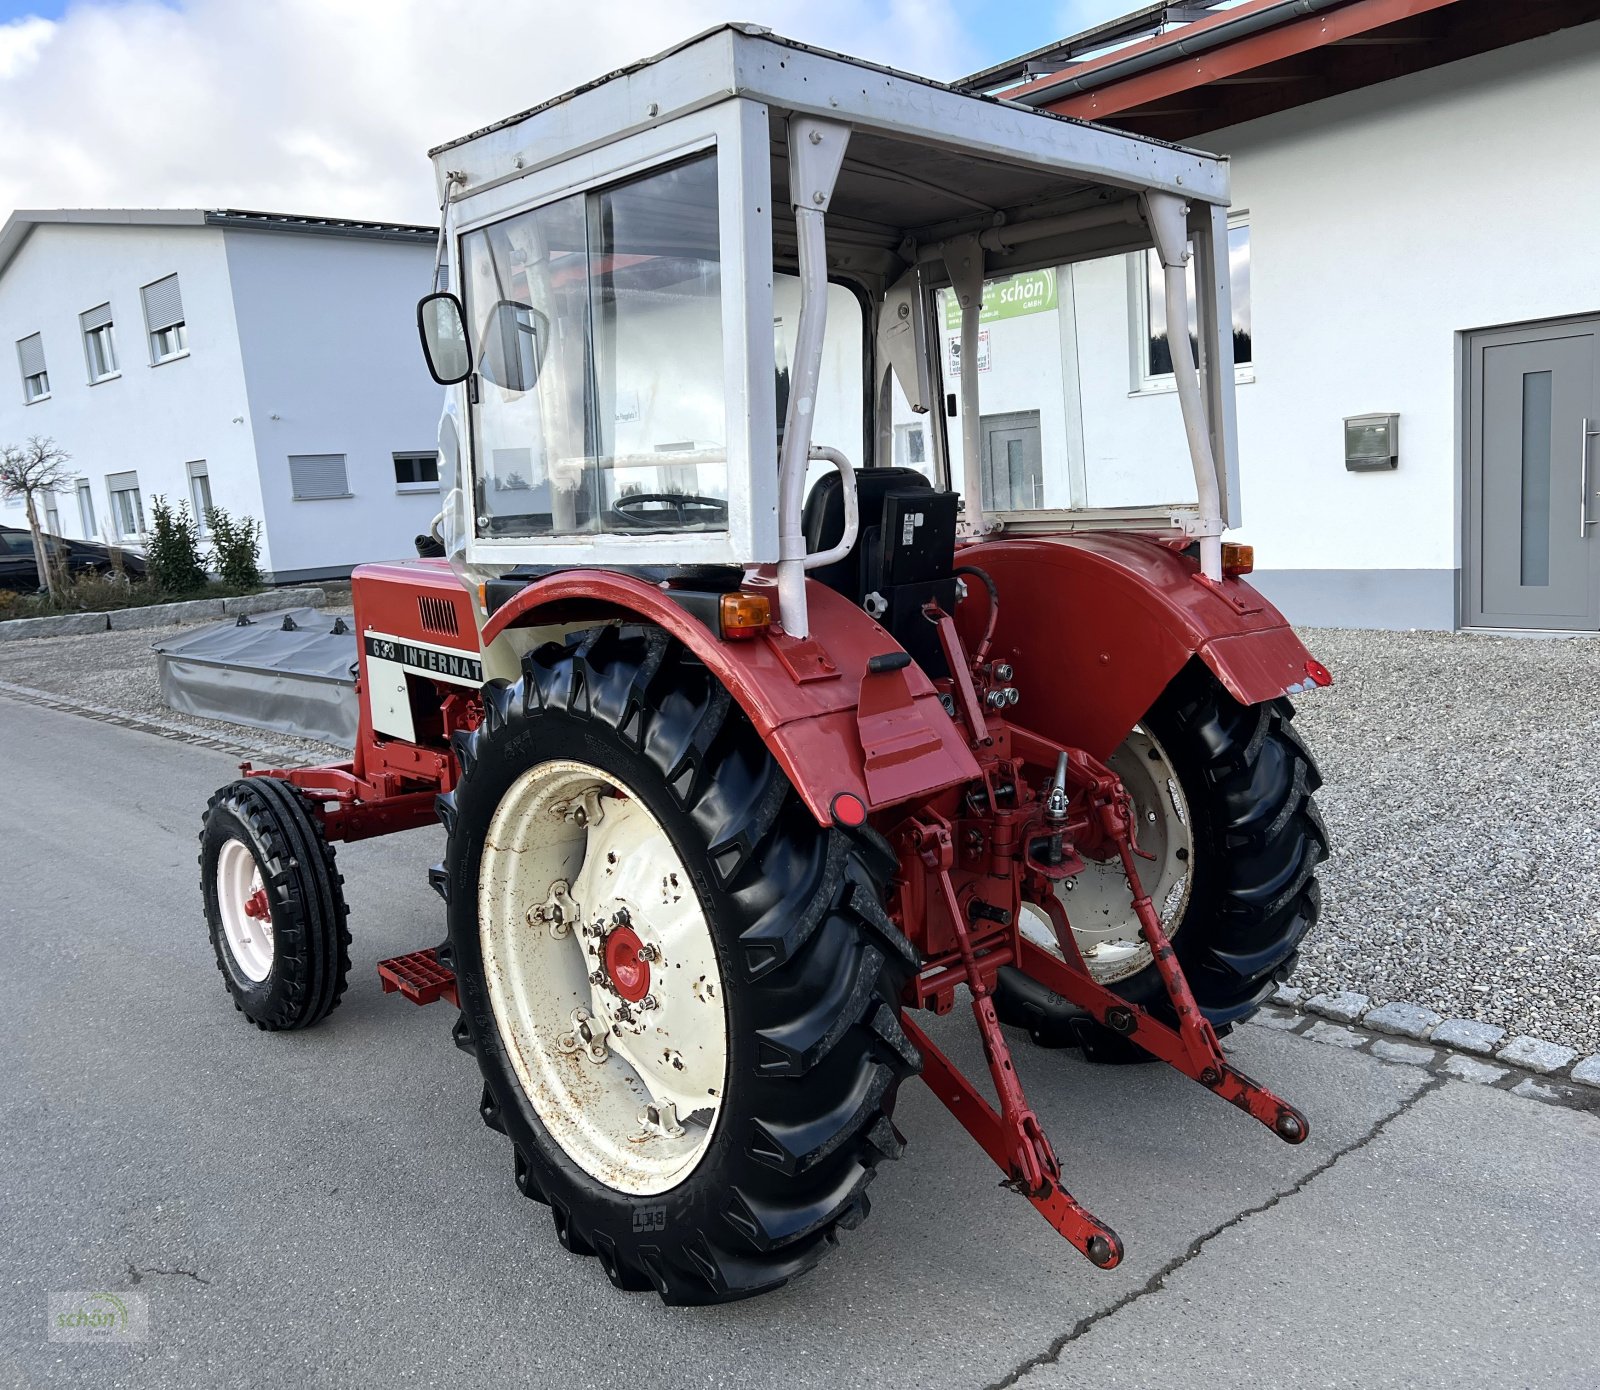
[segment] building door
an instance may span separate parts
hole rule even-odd
[[[1600,320],[1591,319],[1472,334],[1468,346],[1467,533],[1464,620],[1474,626],[1590,631],[1600,630],[1600,411]]]
[[[1043,507],[1041,430],[1039,411],[1029,411],[983,416],[982,421],[983,447],[983,505],[987,511],[1005,511]]]

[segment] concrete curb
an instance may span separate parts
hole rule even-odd
[[[1250,1023],[1371,1054],[1387,1062],[1423,1067],[1433,1073],[1509,1091],[1520,1096],[1600,1113],[1600,1053],[1584,1058],[1573,1048],[1527,1035],[1506,1039],[1506,1029],[1474,1020],[1441,1018],[1435,1011],[1402,1000],[1374,1005],[1370,997],[1350,990],[1307,996],[1299,987],[1280,985],[1270,1002]]]
[[[264,612],[285,607],[322,607],[327,600],[322,588],[301,586],[230,598],[204,599],[99,612],[90,612],[0,621],[0,641],[24,640],[148,628]]]

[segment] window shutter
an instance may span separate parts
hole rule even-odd
[[[349,494],[345,456],[336,454],[288,456],[294,498],[308,500],[341,497]]]
[[[184,314],[177,274],[173,274],[144,287],[142,291],[146,319],[148,330],[153,333],[184,321]]]
[[[81,329],[86,333],[100,327],[111,324],[113,318],[110,304],[106,303],[80,315]]]
[[[36,333],[17,342],[22,373],[25,378],[46,372],[46,367],[41,334]]]
[[[106,482],[108,493],[126,490],[136,490],[138,486],[137,474],[135,470],[107,475]]]

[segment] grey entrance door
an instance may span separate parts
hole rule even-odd
[[[1039,411],[990,415],[982,417],[983,439],[983,504],[986,510],[1001,511],[1030,509],[1043,506],[1042,487],[1042,449]]]
[[[1473,626],[1600,630],[1600,477],[1600,460],[1595,457],[1600,429],[1600,319],[1477,333],[1469,339],[1468,500],[1464,620]]]

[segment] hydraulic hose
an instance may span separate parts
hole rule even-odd
[[[973,667],[981,667],[986,661],[998,622],[999,598],[997,586],[990,575],[982,569],[975,566],[956,566],[953,572],[958,576],[970,576],[979,580],[987,591],[989,599],[989,610],[984,634],[973,656]]]

